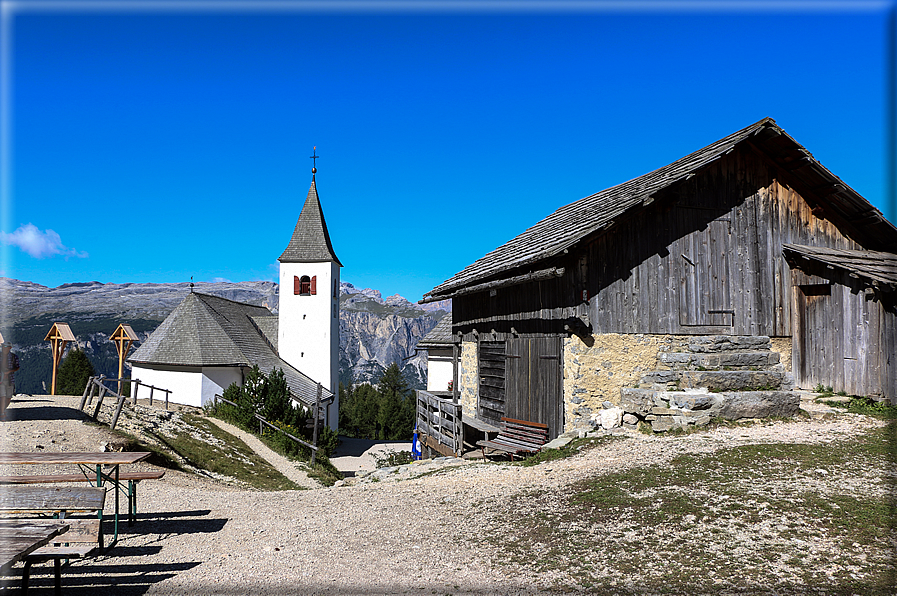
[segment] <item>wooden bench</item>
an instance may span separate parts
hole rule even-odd
[[[88,556],[103,545],[102,516],[106,493],[102,487],[63,487],[12,485],[0,490],[0,514],[14,515],[29,514],[50,515],[64,519],[69,529],[49,545],[38,548],[24,557],[24,567],[22,579],[22,593],[26,594],[32,563],[54,560],[55,586],[56,595],[61,593],[61,561]],[[92,513],[97,515],[97,519],[73,519],[66,517],[70,513]]]
[[[543,445],[548,442],[548,426],[545,424],[502,417],[500,424],[500,431],[494,439],[478,441],[477,445],[481,447],[484,459],[486,459],[485,448],[489,448],[510,454],[512,462],[515,455],[531,455],[540,451]]]
[[[95,476],[81,473],[77,474],[31,475],[0,475],[0,484],[40,484],[74,482],[95,482]],[[133,520],[137,514],[137,483],[143,480],[161,479],[166,471],[138,472],[121,472],[118,477],[119,482],[128,481],[128,524],[133,526]]]

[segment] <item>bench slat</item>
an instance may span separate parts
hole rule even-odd
[[[26,559],[33,561],[57,558],[63,559],[84,557],[97,549],[98,544],[85,544],[70,546],[45,546],[37,549],[25,557]]]
[[[95,511],[103,508],[106,492],[104,488],[92,487],[70,487],[11,485],[0,491],[0,511],[4,512],[53,511]]]
[[[73,474],[57,474],[53,475],[10,475],[0,476],[0,484],[32,484],[66,482],[80,482],[95,481],[95,475]],[[164,477],[165,471],[140,472],[123,472],[119,474],[119,481],[136,481],[158,479]]]

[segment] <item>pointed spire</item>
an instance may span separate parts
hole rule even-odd
[[[313,173],[313,177],[306,200],[299,217],[288,246],[278,260],[282,262],[334,262],[341,267],[342,266],[333,249],[317,192]]]

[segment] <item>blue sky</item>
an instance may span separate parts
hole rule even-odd
[[[636,11],[614,3],[568,3],[557,13],[542,3],[492,3],[490,12],[465,3],[352,3],[324,12],[317,3],[273,2],[259,6],[193,2],[190,10],[163,3],[94,2],[3,2],[5,107],[2,275],[50,286],[79,281],[143,282],[276,280],[276,260],[288,242],[309,186],[312,146],[319,152],[317,186],[345,281],[414,299],[562,205],[662,166],[769,115],[823,164],[895,220],[887,189],[888,103],[887,55],[890,2],[641,3]]]

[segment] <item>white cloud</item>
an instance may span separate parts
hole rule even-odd
[[[229,279],[221,277],[215,277],[211,279],[212,284],[213,283],[233,283]]]
[[[49,229],[42,233],[36,226],[30,223],[20,227],[12,233],[0,232],[0,240],[3,244],[15,246],[31,256],[40,259],[60,255],[67,259],[70,257],[87,258],[89,253],[76,250],[65,246],[62,242],[59,234]]]

